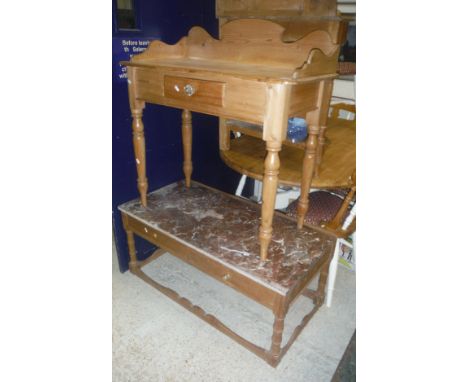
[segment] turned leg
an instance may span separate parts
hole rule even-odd
[[[193,170],[192,159],[192,120],[191,111],[184,109],[182,113],[182,130],[183,152],[184,157],[183,166],[183,170],[185,177],[185,182],[187,187],[190,187],[191,183],[191,175]]]
[[[122,215],[123,225],[127,235],[127,241],[129,252],[130,259],[129,263],[129,267],[131,271],[134,271],[137,267],[138,261],[137,261],[135,244],[133,231],[130,230],[128,222],[128,217],[124,214]]]
[[[273,331],[270,352],[269,351],[270,358],[270,362],[274,367],[278,363],[280,358],[281,352],[281,348],[284,326],[284,321],[287,311],[284,302],[280,304],[279,309],[275,313],[275,318],[273,326]]]
[[[330,81],[323,81],[321,85],[322,86],[321,90],[319,94],[322,93],[322,97],[318,96],[322,103],[320,107],[320,121],[319,119],[320,132],[318,137],[317,158],[315,165],[315,175],[318,176],[323,154],[325,142],[325,137],[327,125],[328,115],[332,93],[333,87],[333,81],[329,80]]]
[[[130,258],[129,267],[131,271],[134,271],[137,266],[138,263],[136,255],[136,251],[135,247],[134,236],[133,232],[129,230],[126,230],[127,235],[127,239],[129,251]]]
[[[135,68],[128,68],[128,86],[130,107],[133,121],[132,120],[133,141],[138,178],[137,183],[138,188],[142,205],[146,207],[147,205],[147,196],[148,184],[146,176],[146,165],[144,127],[142,120],[142,116],[145,103],[142,101],[136,98],[135,76],[136,76]]]
[[[298,228],[302,228],[303,226],[305,216],[309,206],[309,195],[310,187],[314,173],[318,140],[318,135],[319,131],[318,120],[319,114],[315,111],[308,113],[306,118],[308,125],[308,136],[304,155],[302,171],[301,192],[297,207],[297,224]]]
[[[315,165],[315,173],[317,177],[318,175],[320,170],[320,166],[322,158],[325,141],[325,134],[326,126],[320,126],[318,137],[317,151]]]
[[[262,261],[266,260],[268,248],[272,235],[272,224],[278,184],[278,177],[280,165],[279,152],[281,149],[281,142],[271,141],[266,142],[267,153],[264,165],[264,173],[263,180],[261,222],[259,233],[260,247],[260,256]]]
[[[147,195],[148,184],[146,176],[146,166],[145,145],[144,128],[142,120],[142,113],[143,107],[139,108],[134,108],[131,110],[133,119],[132,127],[133,133],[133,142],[136,162],[138,178],[137,183],[139,192],[140,194],[141,202],[145,207],[147,204]]]

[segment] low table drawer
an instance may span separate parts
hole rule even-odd
[[[128,228],[137,235],[166,250],[172,255],[191,265],[210,276],[251,298],[263,305],[269,308],[273,307],[277,297],[278,293],[269,288],[264,285],[260,284],[249,278],[224,265],[219,262],[209,258],[205,254],[201,254],[193,248],[187,247],[182,241],[170,236],[163,232],[158,231],[146,224],[128,215],[127,216]]]
[[[130,228],[138,235],[149,241],[154,244],[157,245],[159,237],[160,236],[158,232],[149,226],[131,217],[127,217],[128,220]]]
[[[169,76],[165,75],[164,78],[164,96],[168,98],[185,102],[190,102],[196,104],[222,107],[223,103],[225,83],[219,82],[181,77]]]

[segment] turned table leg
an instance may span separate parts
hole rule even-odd
[[[127,241],[129,252],[130,259],[129,263],[129,267],[131,271],[132,271],[136,270],[138,266],[138,262],[136,254],[136,250],[133,231],[131,231],[128,225],[128,218],[124,213],[122,216],[124,228],[126,232],[127,236]]]
[[[302,171],[301,190],[299,201],[297,207],[297,224],[298,228],[302,228],[303,226],[305,216],[309,206],[309,195],[310,187],[314,173],[316,159],[319,129],[318,120],[319,116],[317,111],[313,111],[308,113],[306,117],[308,126],[308,136],[304,155]]]
[[[136,250],[135,248],[134,235],[132,231],[128,230],[126,230],[127,238],[128,245],[130,258],[129,267],[131,271],[135,270],[137,266]]]
[[[140,196],[142,204],[146,207],[147,203],[147,194],[148,184],[146,176],[146,166],[145,143],[144,128],[142,120],[142,112],[143,108],[133,108],[132,110],[133,124],[132,122],[133,138],[133,142],[136,162],[138,178],[137,183]]]
[[[320,129],[318,140],[317,155],[317,159],[315,163],[315,176],[318,176],[323,154],[325,142],[325,137],[327,125],[328,115],[332,93],[333,87],[333,80],[327,80],[329,81],[324,81],[320,84],[319,95],[319,100],[322,104],[321,103],[320,110],[321,110],[319,123]]]
[[[192,120],[191,111],[184,109],[182,113],[182,131],[183,153],[184,157],[183,166],[183,170],[185,177],[185,182],[187,187],[190,187],[191,183],[191,175],[193,170],[192,159]]]
[[[273,326],[273,331],[271,345],[269,353],[269,363],[275,367],[279,362],[281,354],[281,348],[284,326],[284,322],[287,311],[284,300],[274,312],[275,318]]]
[[[146,176],[146,156],[145,145],[144,126],[142,120],[142,116],[145,103],[142,101],[136,99],[135,78],[135,68],[128,68],[128,83],[130,107],[133,121],[132,120],[133,141],[138,178],[137,183],[138,188],[142,205],[146,207],[147,205],[147,196],[148,184]]]
[[[278,183],[278,177],[280,165],[279,152],[281,149],[281,142],[273,141],[267,141],[266,144],[267,153],[264,164],[263,188],[262,193],[262,213],[261,224],[259,232],[260,248],[260,256],[262,261],[266,260],[267,256],[268,247],[272,237],[272,226]]]
[[[267,154],[264,163],[264,168],[262,198],[261,225],[259,230],[260,252],[261,261],[265,261],[267,257],[268,247],[272,237],[272,224],[274,213],[278,183],[278,177],[280,165],[279,152],[281,150],[282,142],[286,137],[287,131],[289,107],[291,90],[292,86],[288,84],[270,84],[267,88],[267,93],[266,112],[263,125],[263,131],[262,138],[266,143]]]

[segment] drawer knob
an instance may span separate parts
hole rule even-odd
[[[186,84],[184,87],[184,89],[185,93],[189,96],[192,96],[195,92],[195,88],[190,84]]]
[[[222,278],[224,281],[227,281],[231,279],[231,275],[229,274],[224,275]]]

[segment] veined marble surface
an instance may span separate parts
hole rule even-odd
[[[284,294],[305,276],[307,272],[322,257],[332,252],[334,248],[334,241],[332,237],[319,231],[306,227],[298,231],[295,221],[276,213],[273,222],[273,236],[269,248],[267,262],[262,262],[259,257],[260,249],[258,234],[261,218],[261,206],[249,201],[236,199],[222,192],[211,189],[193,181],[191,188],[186,188],[183,181],[166,186],[147,195],[147,207],[142,206],[138,198],[119,206],[120,210],[154,228],[165,232],[174,237],[179,241],[203,252],[208,256],[247,276]]]

